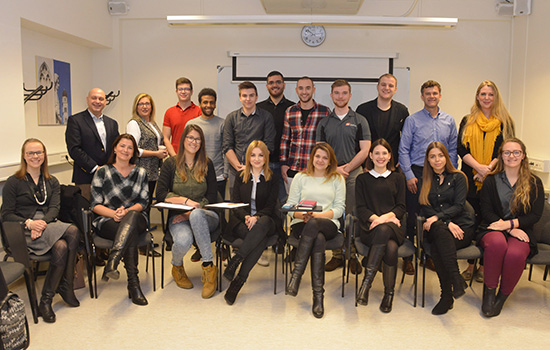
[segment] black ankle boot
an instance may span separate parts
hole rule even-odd
[[[374,245],[370,248],[366,262],[364,279],[363,280],[357,296],[357,303],[361,305],[367,305],[368,303],[369,289],[370,291],[371,286],[380,265],[380,263],[385,253],[386,245],[382,244],[380,245]]]
[[[452,294],[455,300],[461,297],[465,294],[465,289],[467,289],[468,285],[464,279],[460,274],[458,270],[457,269],[456,274],[453,278],[452,287],[453,285],[453,290]]]
[[[493,316],[493,310],[495,302],[496,294],[496,288],[490,288],[485,285],[483,286],[485,287],[484,292],[482,304],[482,313],[487,317],[489,317]]]
[[[57,292],[68,305],[72,307],[76,307],[80,306],[80,304],[74,293],[74,275],[76,259],[76,250],[68,250],[67,262],[62,278],[57,289]]]
[[[128,296],[134,304],[139,305],[147,305],[148,302],[143,293],[140,287],[137,264],[138,260],[138,251],[137,247],[130,247],[127,251],[124,258],[125,266],[127,272],[128,278]]]
[[[226,301],[228,305],[233,305],[240,290],[245,282],[240,276],[238,276],[233,279],[228,288],[224,296],[224,298]]]
[[[244,259],[237,253],[230,259],[227,266],[224,271],[223,275],[227,280],[232,281],[233,281],[236,271],[238,267]]]
[[[324,290],[325,268],[324,270],[325,262],[325,252],[323,251],[321,252],[316,252],[312,253],[311,258],[311,273],[313,296],[313,300],[312,311],[313,315],[317,318],[322,318],[324,314]]]
[[[57,288],[64,272],[64,267],[54,265],[50,263],[45,279],[42,291],[40,302],[38,307],[39,309],[39,313],[42,317],[45,322],[50,323],[54,323],[56,320],[56,316],[52,308],[52,300],[55,295],[55,291]]]
[[[123,219],[119,225],[108,260],[105,266],[102,278],[105,282],[110,278],[118,280],[120,276],[118,269],[119,264],[126,251],[128,243],[138,233],[137,216],[142,214],[135,211],[130,211]]]
[[[383,272],[384,292],[384,296],[380,305],[380,311],[385,312],[383,313],[388,313],[392,311],[392,307],[394,294],[395,285],[397,270],[397,266],[389,266],[383,263],[382,274]]]
[[[454,300],[451,294],[442,294],[439,301],[432,310],[431,314],[436,315],[441,315],[446,313],[453,308]]]
[[[304,272],[309,258],[311,254],[311,250],[313,245],[314,239],[313,237],[305,236],[301,236],[295,257],[295,264],[294,268],[292,272],[291,278],[287,287],[286,293],[292,296],[296,296],[298,292],[302,276]]]
[[[496,296],[492,311],[489,317],[493,317],[497,316],[501,313],[502,309],[503,306],[509,295],[505,295],[499,290],[497,295]]]

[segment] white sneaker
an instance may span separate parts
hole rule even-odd
[[[258,261],[257,264],[261,266],[268,267],[269,265],[269,261],[267,257],[267,251],[264,251],[262,255]]]

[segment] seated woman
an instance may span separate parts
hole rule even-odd
[[[27,247],[29,251],[37,255],[51,253],[50,265],[46,274],[39,306],[39,312],[45,322],[52,323],[56,321],[56,316],[51,305],[56,291],[68,305],[77,308],[80,304],[75,295],[73,285],[76,254],[80,238],[78,229],[73,225],[57,221],[57,217],[60,207],[60,186],[58,180],[49,174],[46,149],[43,143],[38,139],[30,138],[23,143],[21,154],[21,162],[19,170],[13,175],[9,177],[3,187],[1,212],[3,220],[7,221],[24,222]]]
[[[138,247],[139,238],[147,229],[147,219],[144,211],[147,207],[149,202],[148,183],[145,169],[135,166],[139,154],[138,147],[132,135],[128,134],[122,134],[116,138],[113,144],[113,151],[106,165],[98,169],[94,175],[91,185],[91,209],[97,216],[93,222],[99,236],[114,241],[104,270],[102,279],[106,281],[110,278],[119,279],[118,265],[123,258],[128,280],[128,294],[134,304],[141,305],[148,305],[147,301],[141,290],[138,275]]]
[[[524,143],[516,138],[509,138],[504,141],[499,150],[498,159],[495,169],[485,180],[480,194],[482,221],[477,239],[484,251],[485,275],[485,291],[482,306],[482,311],[485,316],[490,317],[499,315],[506,300],[513,290],[520,278],[525,266],[525,262],[527,258],[537,253],[537,243],[533,234],[533,226],[541,218],[544,205],[544,190],[541,180],[535,175],[531,173]],[[500,288],[496,296],[496,290],[500,279]]]
[[[228,236],[243,238],[243,244],[230,260],[224,272],[224,277],[231,281],[224,297],[227,303],[231,306],[235,301],[238,293],[246,281],[251,270],[259,259],[266,246],[268,237],[275,234],[275,223],[277,218],[275,205],[277,201],[280,178],[269,169],[269,152],[266,145],[261,141],[256,140],[251,142],[247,149],[245,169],[239,172],[235,179],[231,195],[231,201],[235,203],[250,203],[249,207],[237,208],[231,211],[229,223],[227,229]],[[234,278],[237,268],[242,263],[238,274]]]
[[[337,171],[337,159],[331,146],[326,143],[317,143],[313,148],[309,159],[306,171],[298,173],[291,184],[287,205],[295,205],[304,200],[316,201],[318,206],[322,207],[322,212],[294,212],[291,224],[291,231],[294,236],[300,239],[295,258],[295,264],[290,281],[287,288],[289,294],[293,296],[297,295],[301,279],[311,255],[311,271],[313,295],[313,301],[312,312],[315,317],[320,318],[324,315],[323,296],[324,298],[325,256],[326,241],[332,239],[337,236],[340,224],[338,219],[342,216],[345,210],[345,201],[346,191],[345,180]]]
[[[218,215],[212,211],[203,208],[207,204],[217,202],[217,184],[215,171],[212,161],[206,157],[204,133],[199,126],[188,124],[183,131],[177,155],[166,160],[162,166],[157,189],[157,201],[171,203],[182,204],[195,208],[182,214],[169,213],[168,226],[174,241],[172,248],[172,274],[176,283],[180,288],[189,289],[193,288],[193,284],[186,274],[183,264],[183,259],[195,240],[202,257],[203,280],[202,298],[209,298],[214,295],[217,285],[217,270],[213,263],[213,256],[211,244],[211,232],[217,228],[219,223]]]
[[[432,245],[431,254],[441,287],[441,299],[432,310],[432,314],[438,315],[444,314],[453,307],[454,300],[464,295],[467,285],[459,271],[456,255],[456,251],[471,244],[474,233],[474,220],[465,209],[466,198],[468,187],[466,176],[452,165],[446,148],[441,142],[433,142],[428,145],[424,164],[422,185],[419,197],[419,202],[421,206],[421,213],[426,219],[423,227],[427,234],[427,239]]]
[[[389,143],[383,139],[378,139],[372,143],[366,163],[366,168],[369,172],[358,175],[356,185],[356,208],[361,230],[360,235],[361,241],[370,247],[368,255],[363,261],[365,268],[365,275],[356,301],[362,305],[367,305],[370,288],[383,259],[384,262],[382,270],[384,286],[384,296],[380,305],[380,311],[387,313],[391,312],[392,307],[398,260],[397,252],[399,245],[403,244],[404,234],[400,221],[405,213],[405,179],[403,175],[395,170],[393,157]]]

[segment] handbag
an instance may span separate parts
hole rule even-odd
[[[29,345],[29,328],[25,312],[24,303],[18,296],[19,295],[9,292],[2,301],[0,308],[0,349],[10,350],[27,349]]]

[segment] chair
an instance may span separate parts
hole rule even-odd
[[[416,307],[417,301],[417,285],[418,257],[418,253],[417,249],[411,241],[405,238],[404,242],[398,249],[398,258],[407,258],[415,256],[415,270],[413,278],[414,292],[414,297],[413,306]],[[366,245],[362,242],[360,237],[357,236],[358,222],[358,217],[353,217],[351,221],[353,226],[352,230],[351,230],[356,248],[356,254],[355,258],[358,259],[359,254],[366,257],[369,253],[370,247]],[[357,296],[359,288],[359,281],[358,283],[359,274],[355,274],[355,306],[357,306]],[[401,228],[406,228],[407,213],[406,212],[401,220]],[[405,276],[405,272],[403,271],[401,282],[403,284]]]
[[[417,235],[421,249],[421,260],[423,263],[422,290],[422,307],[425,307],[425,277],[426,269],[425,265],[427,257],[431,255],[431,244],[424,240],[424,234],[423,225],[425,221],[425,217],[417,216]],[[457,256],[457,260],[474,260],[474,266],[473,275],[474,277],[478,269],[477,264],[479,260],[483,257],[483,250],[473,242],[469,246],[456,251]],[[466,201],[464,210],[469,214],[473,221],[475,221],[475,212],[470,203]],[[474,279],[473,277],[470,281],[469,286],[471,287]]]
[[[339,219],[340,225],[339,232],[336,237],[326,242],[325,250],[331,250],[342,249],[342,252],[345,258],[343,263],[342,272],[342,293],[341,291],[342,298],[344,297],[345,287],[346,265],[348,259],[349,261],[349,251],[350,243],[349,236],[346,231],[347,223],[345,215]],[[286,263],[285,274],[285,293],[288,293],[288,277],[290,270],[291,259],[290,258],[290,247],[297,248],[299,244],[299,239],[294,236],[290,231],[290,227],[288,227],[288,220],[287,223],[287,241],[285,247],[285,253],[282,260]]]
[[[539,265],[546,265],[543,277],[543,280],[546,281],[548,275],[550,264],[550,203],[545,202],[542,217],[534,226],[533,233],[537,240],[538,253],[534,256],[526,260],[526,263],[530,265],[528,280],[531,281],[532,272],[534,264]]]
[[[161,246],[161,288],[164,289],[164,261],[166,248],[167,246],[171,247],[173,244],[173,238],[170,232],[168,222],[169,219],[168,215],[165,215],[165,209],[161,208],[156,208],[161,212],[162,229],[164,234]],[[216,263],[218,266],[218,270],[221,270],[220,266],[221,262],[221,236],[222,226],[224,221],[223,214],[217,211],[219,218],[219,223],[218,228],[211,233],[211,242],[216,242],[216,250],[215,254],[216,258]],[[218,289],[221,293],[221,286],[222,278],[220,273],[218,273]]]
[[[25,279],[28,294],[34,323],[38,323],[38,306],[32,266],[27,247],[24,233],[22,223],[14,222],[4,222],[0,221],[0,229],[3,246],[6,254],[13,258],[16,263],[3,261],[0,265],[6,276],[6,280],[8,284],[12,282],[21,275],[21,264],[23,267]]]
[[[92,212],[88,209],[82,208],[83,224],[88,258],[91,263],[91,268],[93,276],[93,280],[94,292],[92,297],[98,298],[97,285],[96,266],[93,257],[96,253],[96,248],[105,249],[109,249],[113,246],[113,241],[108,239],[103,238],[97,235],[94,230],[95,230],[92,224]],[[146,272],[148,272],[149,252],[153,250],[153,236],[149,231],[145,231],[139,238],[138,246],[146,246]],[[153,283],[153,290],[156,291],[156,283],[155,264],[154,257],[152,257]],[[91,282],[90,275],[88,280]]]

